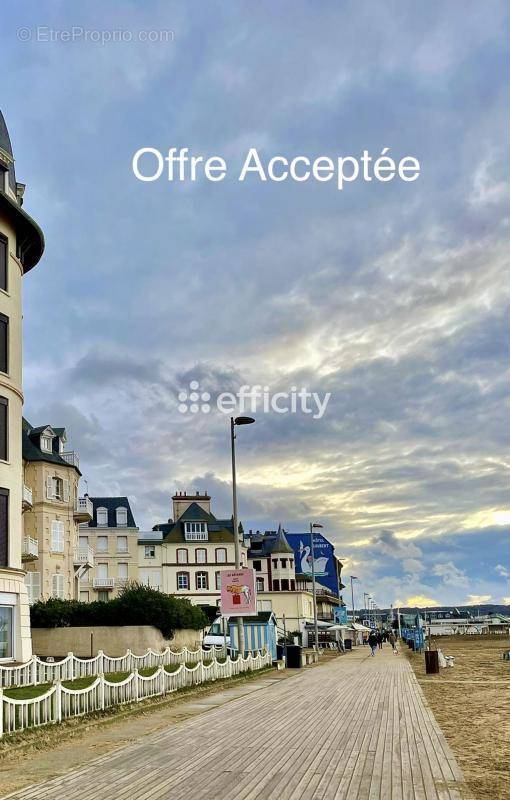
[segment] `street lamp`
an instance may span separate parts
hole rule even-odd
[[[365,614],[365,618],[366,620],[367,612],[367,598],[371,597],[370,596],[369,593],[365,592],[363,593],[364,597],[364,604]]]
[[[350,576],[351,589],[352,611],[352,621],[354,626],[355,620],[355,609],[354,596],[354,592],[353,585],[354,581],[358,580],[359,579],[355,576]]]
[[[231,416],[231,446],[232,470],[233,517],[234,536],[235,556],[235,565],[238,570],[241,566],[241,560],[239,534],[237,500],[236,471],[235,444],[236,435],[235,432],[235,426],[251,424],[255,422],[254,418],[243,416],[235,418]],[[242,617],[237,617],[237,626],[238,634],[239,652],[244,658],[245,647],[244,626]]]
[[[323,528],[323,525],[316,523],[310,523],[310,545],[311,555],[312,577],[313,607],[315,640],[315,649],[318,654],[319,650],[318,623],[317,612],[316,588],[315,573],[314,541],[313,533],[314,529],[319,529]]]

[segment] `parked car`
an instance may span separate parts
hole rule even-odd
[[[224,619],[219,617],[213,623],[205,635],[202,643],[203,649],[209,649],[214,646],[222,646],[227,645],[227,652],[230,652],[230,637],[228,634],[228,619]]]

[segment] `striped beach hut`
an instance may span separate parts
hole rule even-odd
[[[273,660],[277,660],[277,632],[276,619],[273,612],[259,612],[257,616],[247,617],[243,618],[245,637],[245,646],[248,651],[252,651],[265,649],[271,652]],[[229,617],[229,633],[232,650],[238,650],[238,640],[237,621],[235,617]]]

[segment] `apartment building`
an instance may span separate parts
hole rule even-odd
[[[159,586],[165,593],[188,598],[193,604],[218,606],[220,598],[220,574],[222,569],[233,568],[235,564],[235,545],[232,519],[218,519],[211,513],[211,497],[206,493],[189,494],[179,491],[172,497],[173,517],[166,522],[155,525],[151,534],[145,534],[138,539],[140,576],[149,585]],[[247,565],[247,548],[242,539],[242,527],[240,529],[241,562]]]
[[[95,600],[106,601],[118,595],[127,583],[138,581],[138,537],[139,531],[134,519],[128,497],[89,497],[92,504],[92,520],[80,525],[79,536],[79,547],[83,550],[90,548],[94,553],[94,565],[80,580],[79,599],[86,602]]]
[[[24,533],[22,551],[22,560],[27,573],[25,578],[30,604],[41,598],[56,597],[64,599],[78,599],[80,579],[94,566],[94,555],[92,549],[80,547],[78,538],[79,524],[92,520],[92,504],[88,497],[79,498],[79,481],[81,476],[78,453],[67,448],[67,436],[65,428],[54,428],[49,425],[33,427],[27,420],[23,420],[22,447],[24,483],[23,488],[23,510]]]
[[[22,508],[23,488],[22,465],[22,283],[24,275],[38,263],[44,250],[44,239],[40,228],[22,207],[25,185],[16,181],[13,152],[7,126],[0,112],[0,661],[25,661],[31,657],[31,644],[28,601],[21,556],[23,535]]]

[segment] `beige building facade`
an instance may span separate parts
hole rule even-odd
[[[31,657],[29,610],[23,565],[21,560],[23,532],[22,513],[23,486],[21,440],[22,432],[22,283],[24,275],[39,262],[44,248],[43,235],[36,223],[22,209],[24,186],[16,181],[13,153],[8,131],[3,117],[0,112],[0,662],[23,661]]]
[[[67,436],[64,428],[54,428],[49,425],[34,428],[24,419],[22,446],[24,469],[24,534],[22,552],[22,560],[27,573],[26,582],[30,604],[53,596],[63,599],[79,599],[79,581],[93,567],[94,555],[91,549],[79,548],[78,524],[92,520],[92,504],[88,497],[79,498],[79,483],[81,475],[78,455],[73,451],[66,450]]]

